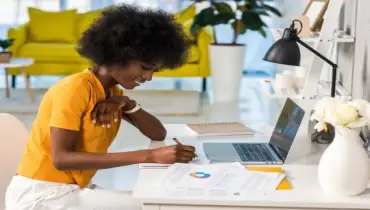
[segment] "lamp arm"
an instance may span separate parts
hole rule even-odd
[[[338,68],[337,64],[334,63],[325,57],[314,49],[305,43],[298,37],[296,37],[298,43],[299,43],[309,50],[316,55],[326,62],[334,68]]]
[[[338,65],[334,63],[315,50],[311,47],[302,41],[301,40],[299,37],[296,37],[297,42],[299,43],[316,55],[326,62],[330,65],[331,65],[333,69],[331,70],[333,71],[332,74],[331,91],[331,97],[335,97],[336,87],[336,77]]]

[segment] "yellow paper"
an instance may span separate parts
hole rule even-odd
[[[247,166],[247,169],[253,171],[270,172],[275,172],[284,173],[282,167],[270,167],[252,166]],[[278,186],[277,189],[278,190],[292,190],[292,188],[288,181],[285,177]]]

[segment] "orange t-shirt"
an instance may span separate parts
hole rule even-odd
[[[30,134],[17,174],[33,179],[52,182],[76,184],[83,187],[87,185],[95,174],[97,170],[58,170],[54,167],[51,156],[51,144],[50,127],[54,127],[78,131],[82,134],[77,144],[77,151],[99,153],[105,153],[116,135],[120,126],[121,119],[116,123],[112,123],[111,128],[103,128],[92,123],[90,114],[97,102],[101,101],[105,99],[105,94],[103,86],[93,73],[89,70],[66,77],[51,87],[46,93],[40,105],[36,119],[34,120]],[[110,89],[109,94],[111,96],[123,95],[123,91],[116,86]]]

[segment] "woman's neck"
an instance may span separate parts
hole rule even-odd
[[[117,84],[116,83],[113,79],[109,74],[107,69],[104,67],[95,67],[91,69],[91,70],[97,78],[101,83],[103,87],[106,94],[108,94],[110,88]]]

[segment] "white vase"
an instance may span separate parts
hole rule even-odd
[[[237,101],[239,97],[239,93],[243,67],[245,54],[246,45],[210,45],[210,60],[213,90],[214,98],[216,102],[228,102]]]
[[[326,194],[340,196],[354,196],[362,193],[368,185],[370,176],[370,160],[368,154],[363,146],[363,142],[359,135],[359,131],[349,129],[342,127],[335,127],[335,138],[323,154],[320,160],[318,168],[318,180],[321,187]]]

